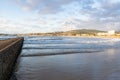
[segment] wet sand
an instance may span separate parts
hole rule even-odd
[[[16,73],[18,80],[120,80],[120,52],[119,54],[120,50],[118,49],[109,49],[107,50],[102,52],[90,53],[71,54],[61,55],[42,56],[26,57],[21,57],[21,60],[19,65],[18,70]]]

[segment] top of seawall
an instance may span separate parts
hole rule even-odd
[[[0,40],[0,53],[3,49],[4,50],[10,46],[18,42],[19,41],[23,41],[25,39],[21,37],[19,38],[15,38],[4,40]]]

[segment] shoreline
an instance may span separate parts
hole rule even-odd
[[[62,36],[65,37],[79,37],[92,38],[109,38],[116,39],[120,39],[120,36]]]
[[[80,37],[93,38],[112,38],[115,39],[113,38],[119,39],[120,37],[119,35],[113,35],[109,36],[111,35],[105,36],[100,36],[88,35],[79,36],[69,35],[56,35],[58,36],[54,35],[14,35],[18,37],[25,37],[26,36],[31,37],[29,36],[35,37],[33,36],[38,37],[38,36],[41,37]],[[8,35],[6,36],[10,36],[12,35]],[[4,35],[3,34],[3,36],[4,36]]]
[[[75,36],[69,35],[71,36],[67,35],[69,36],[64,35],[66,36],[62,35],[58,36],[52,36],[54,35],[49,36],[45,35],[47,36],[35,35],[27,35],[30,36],[36,36],[47,37],[45,36],[50,37],[80,37],[93,38],[113,38],[120,39],[120,36]],[[19,37],[21,37],[20,35]]]

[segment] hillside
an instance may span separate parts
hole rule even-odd
[[[66,33],[79,34],[95,34],[101,32],[105,32],[107,31],[103,31],[91,29],[81,29],[79,30],[73,30],[65,32]]]
[[[74,30],[61,32],[57,32],[45,33],[33,33],[19,34],[0,34],[3,35],[13,35],[22,36],[20,35],[25,36],[30,36],[34,35],[41,36],[62,36],[67,35],[71,36],[69,35],[73,36],[77,34],[81,34],[79,35],[84,34],[94,35],[100,32],[105,32],[107,31],[103,31],[91,29],[80,29],[78,30]]]

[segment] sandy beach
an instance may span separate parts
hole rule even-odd
[[[116,39],[114,38],[120,39],[120,36],[62,36],[65,37],[80,37],[93,38],[111,38],[114,39],[112,38]]]

